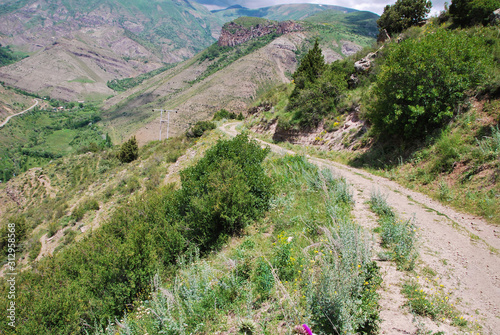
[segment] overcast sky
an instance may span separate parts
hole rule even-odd
[[[248,8],[255,8],[266,7],[279,4],[300,3],[312,3],[334,5],[357,9],[359,10],[370,11],[381,15],[385,6],[394,4],[396,0],[391,1],[383,0],[370,0],[372,1],[364,0],[227,0],[223,2],[241,5]],[[431,15],[437,14],[444,9],[444,4],[445,0],[432,1],[433,5]],[[447,1],[451,3],[451,0]]]

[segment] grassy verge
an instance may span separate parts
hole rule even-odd
[[[386,259],[394,260],[399,270],[412,270],[415,266],[415,262],[418,256],[416,241],[416,227],[412,219],[405,221],[397,217],[391,208],[387,203],[385,198],[378,192],[371,193],[370,206],[371,210],[379,216],[380,229],[380,233],[382,240],[382,246],[386,248],[388,252],[382,252],[379,256]]]
[[[271,157],[265,161],[265,168],[272,179],[277,192],[271,200],[271,210],[265,217],[246,228],[242,236],[228,240],[220,252],[203,258],[195,252],[183,259],[180,271],[162,281],[158,275],[152,282],[152,290],[146,299],[138,300],[122,319],[103,328],[94,334],[163,333],[171,334],[208,333],[226,331],[254,334],[290,333],[305,322],[317,333],[350,333],[371,334],[376,332],[378,324],[378,295],[376,291],[381,282],[378,268],[372,260],[367,234],[351,220],[352,200],[349,188],[343,179],[334,178],[328,170],[321,171],[301,157]]]

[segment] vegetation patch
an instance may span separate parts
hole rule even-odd
[[[398,269],[405,270],[412,270],[415,266],[415,262],[418,256],[416,241],[416,233],[417,229],[412,219],[406,221],[399,219],[388,205],[385,198],[378,192],[371,193],[370,206],[371,210],[379,216],[380,229],[380,233],[382,240],[382,246],[388,249],[389,253],[384,253],[380,255],[383,258],[387,258],[396,262]]]

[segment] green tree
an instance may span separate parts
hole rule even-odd
[[[452,0],[449,11],[455,23],[456,23],[462,26],[468,26],[478,24],[487,24],[490,16],[494,10],[500,8],[500,0]]]
[[[307,82],[313,83],[320,77],[324,70],[326,65],[324,59],[321,48],[319,46],[318,40],[316,40],[314,45],[312,49],[307,52],[306,56],[302,60],[299,66],[296,71],[292,76],[294,80],[296,85],[296,89],[300,90],[304,88]]]
[[[127,142],[123,143],[118,154],[118,159],[123,163],[128,163],[133,161],[137,159],[138,157],[138,145],[135,136],[131,137]]]
[[[408,28],[419,24],[428,14],[432,6],[431,1],[425,0],[397,0],[395,4],[386,6],[382,15],[377,21],[380,30],[385,29],[390,35],[397,34]]]

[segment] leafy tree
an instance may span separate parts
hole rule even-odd
[[[323,55],[317,40],[316,41],[313,48],[305,55],[293,77],[295,81],[295,88],[291,95],[287,110],[294,112],[291,122],[293,124],[298,124],[302,127],[316,127],[324,116],[334,111],[342,93],[347,89],[347,76],[348,69],[344,67],[344,62],[335,62],[330,65],[325,64]]]
[[[500,8],[500,0],[452,0],[449,11],[455,22],[460,25],[464,26],[468,26],[478,24],[487,24],[489,19],[490,14],[496,9]]]
[[[369,107],[368,117],[380,134],[398,136],[408,139],[424,136],[431,131],[442,126],[454,116],[457,106],[467,97],[466,92],[485,82],[488,72],[493,72],[494,66],[492,53],[486,48],[486,43],[480,33],[472,35],[465,31],[456,31],[452,32],[440,29],[433,33],[425,35],[420,39],[408,39],[399,44],[391,45],[387,53],[385,64],[381,66],[374,90],[375,98]]]
[[[427,15],[430,11],[432,4],[430,0],[397,0],[395,4],[386,6],[382,15],[377,21],[380,30],[385,29],[390,35],[397,34],[408,28],[419,24]]]
[[[121,146],[121,148],[118,154],[118,159],[123,163],[128,163],[133,161],[137,159],[138,157],[138,145],[135,136],[131,138]]]

